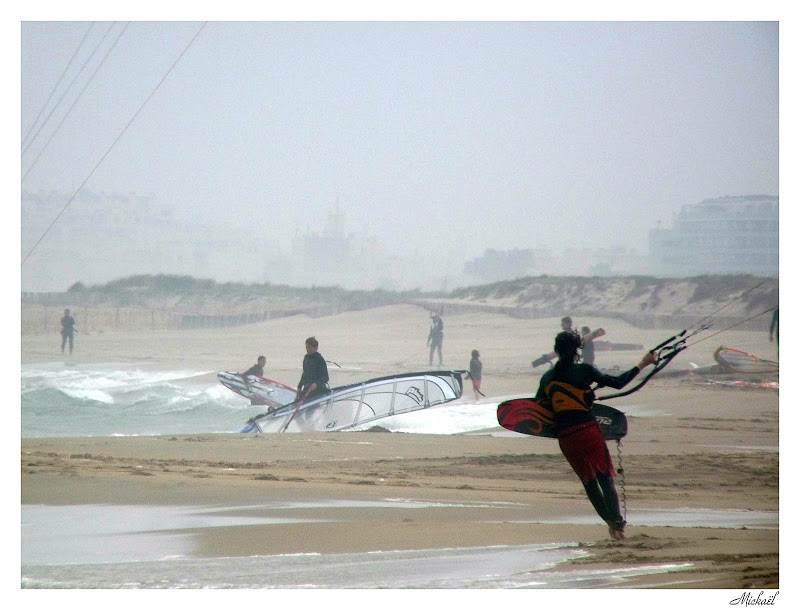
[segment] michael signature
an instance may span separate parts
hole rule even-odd
[[[729,602],[730,605],[742,605],[746,606],[755,605],[775,605],[775,600],[779,592],[777,590],[774,594],[764,597],[764,591],[760,591],[756,597],[749,592],[746,592]]]

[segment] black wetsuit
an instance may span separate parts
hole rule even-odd
[[[430,346],[429,363],[431,366],[433,363],[434,352],[438,350],[439,363],[441,367],[442,363],[443,327],[442,318],[435,318],[429,333],[428,340]]]
[[[260,377],[264,377],[264,371],[263,367],[262,367],[257,364],[255,364],[246,371],[242,375],[246,377],[252,375]]]
[[[323,356],[319,352],[315,352],[310,354],[306,354],[303,361],[303,372],[298,387],[298,395],[306,401],[310,400],[329,391],[328,386],[329,376],[326,362]],[[308,389],[312,384],[316,384],[316,389],[306,396]]]
[[[590,390],[592,383],[617,389],[621,389],[637,376],[640,370],[637,366],[617,376],[608,375],[600,371],[592,365],[584,363],[575,363],[562,372],[559,366],[555,366],[544,373],[540,381],[539,388],[536,395],[537,400],[547,398],[546,388],[552,381],[561,381],[582,390]],[[586,410],[566,410],[556,413],[554,419],[557,430],[564,430],[583,423],[594,421],[593,416]]]
[[[61,351],[63,354],[67,340],[69,343],[69,352],[72,353],[74,340],[74,331],[75,319],[70,315],[66,315],[61,319],[62,331],[61,329],[62,338]]]

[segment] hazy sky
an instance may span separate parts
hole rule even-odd
[[[23,22],[21,32],[21,122],[23,191],[75,192],[111,148],[84,187],[89,190],[146,195],[204,223],[218,221],[263,236],[266,248],[286,248],[293,233],[321,227],[337,201],[347,217],[347,232],[370,234],[401,256],[411,250],[434,260],[461,256],[460,263],[493,249],[624,246],[646,252],[648,230],[671,219],[681,206],[724,195],[778,194],[778,26],[777,22],[208,22],[159,22],[74,22]],[[34,121],[45,107],[41,122],[98,43],[100,49],[37,137]],[[76,59],[46,107],[45,103],[78,48]],[[85,90],[53,137],[52,133],[83,86]],[[92,80],[88,79],[118,35],[118,41]],[[85,208],[72,203],[63,214],[86,214]],[[185,54],[157,89],[159,82],[184,50]]]

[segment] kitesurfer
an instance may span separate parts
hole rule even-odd
[[[328,384],[329,376],[326,362],[324,358],[318,351],[318,341],[314,336],[307,338],[305,343],[306,353],[303,360],[303,372],[297,388],[298,396],[307,401],[312,399],[329,391]]]
[[[74,336],[75,328],[74,330],[75,320],[71,314],[69,309],[65,309],[64,315],[61,319],[61,333],[62,337],[61,348],[61,353],[64,353],[66,343],[69,342],[69,353],[72,354],[73,350]]]
[[[248,377],[252,375],[260,377],[264,377],[264,367],[266,363],[266,358],[262,355],[257,358],[257,363],[250,367],[248,370],[241,374],[243,380],[248,390],[250,389],[250,383]],[[255,397],[251,397],[251,405],[264,404],[263,401]]]
[[[426,344],[430,346],[429,365],[432,365],[433,361],[434,351],[438,351],[439,366],[442,366],[443,360],[442,356],[443,332],[443,322],[439,314],[435,313],[431,315],[431,326]]]
[[[643,368],[656,362],[654,354],[649,352],[644,355],[636,366],[617,376],[604,374],[592,365],[580,362],[581,336],[575,331],[563,331],[555,337],[554,349],[558,356],[558,362],[542,376],[536,396],[536,400],[550,400],[554,413],[554,421],[560,449],[582,482],[587,495],[598,514],[609,525],[609,533],[614,540],[623,540],[626,523],[621,514],[613,478],[616,474],[602,431],[591,413],[594,394],[590,387],[592,383],[619,389],[631,382]]]
[[[479,396],[483,396],[480,390],[481,386],[482,372],[482,364],[478,350],[472,350],[471,355],[471,359],[469,365],[469,371],[467,376],[471,381],[476,402],[479,400]]]

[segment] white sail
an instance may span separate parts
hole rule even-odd
[[[308,402],[297,402],[286,405],[271,413],[264,414],[251,419],[242,431],[281,432],[308,432],[344,430],[390,416],[422,409],[452,401],[461,397],[463,388],[461,376],[463,371],[437,371],[405,374],[374,379],[360,383],[333,389],[327,394]]]
[[[251,375],[247,377],[247,384],[241,373],[221,372],[217,374],[218,379],[225,387],[246,398],[257,401],[255,404],[261,404],[273,407],[279,407],[296,400],[297,394],[295,389],[283,383],[262,377]]]

